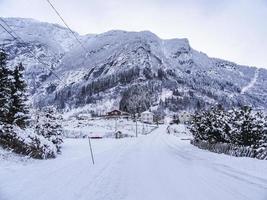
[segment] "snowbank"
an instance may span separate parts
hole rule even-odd
[[[51,142],[46,139],[42,136],[35,134],[33,130],[31,129],[23,130],[18,127],[13,127],[7,131],[1,132],[0,143],[1,146],[7,149],[9,149],[16,153],[25,155],[29,156],[33,158],[42,159],[52,158],[56,157],[57,151],[55,145]]]

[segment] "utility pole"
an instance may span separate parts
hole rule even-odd
[[[142,121],[142,133],[144,136],[145,132],[144,121],[143,123]]]
[[[136,112],[135,116],[136,128],[136,137],[138,137],[137,126],[137,116],[138,114]]]
[[[89,145],[91,156],[92,161],[93,165],[95,164],[94,157],[92,149],[91,140],[89,135],[88,137]]]

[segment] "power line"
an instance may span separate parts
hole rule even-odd
[[[0,22],[0,26],[13,38],[19,42],[21,42],[25,44],[28,44],[14,31],[2,17],[0,17],[0,19],[10,30],[9,32]],[[40,58],[36,57],[34,53],[29,49],[28,51],[35,59],[36,60],[41,64],[48,67],[47,69],[58,79],[66,86],[66,84],[56,73],[55,74],[51,68],[50,70],[50,65],[42,61]],[[12,31],[14,34],[14,35],[11,33]]]
[[[11,33],[12,31],[16,37],[13,36],[13,37],[15,40],[19,39],[23,41],[21,37],[16,34],[16,33],[8,24],[1,16],[0,19],[9,29]],[[7,29],[5,29],[6,28],[1,25],[5,30],[7,31]]]
[[[0,23],[0,25],[10,36],[16,40],[17,38],[10,32]]]
[[[61,15],[59,13],[57,10],[50,1],[51,0],[46,0],[49,4],[51,7],[55,12],[61,20],[72,34],[74,37],[85,51],[86,54],[87,52],[87,50],[80,40],[68,25]]]

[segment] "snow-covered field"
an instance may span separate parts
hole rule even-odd
[[[237,158],[201,150],[189,144],[189,140],[181,140],[187,136],[183,134],[170,135],[166,133],[166,126],[162,125],[149,135],[141,135],[137,138],[111,139],[92,140],[96,163],[92,166],[89,150],[88,139],[66,139],[62,149],[63,153],[56,159],[42,161],[29,159],[24,159],[20,161],[18,157],[8,156],[4,158],[0,156],[0,200],[121,200],[236,200],[267,200],[267,165],[266,161],[247,158]]]
[[[63,124],[65,135],[66,137],[73,138],[93,136],[96,137],[113,137],[115,136],[115,132],[120,131],[124,134],[129,136],[130,137],[136,136],[136,131],[137,129],[137,134],[141,134],[144,135],[149,133],[156,128],[156,125],[150,124],[146,124],[139,121],[137,123],[133,121],[130,118],[129,120],[125,119],[114,119],[94,118],[90,118],[92,119],[82,120],[76,120],[78,119],[68,120],[63,123]]]

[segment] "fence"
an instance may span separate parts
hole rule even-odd
[[[219,143],[211,144],[205,141],[193,140],[191,140],[191,144],[198,147],[198,148],[208,150],[212,152],[225,154],[238,157],[248,157],[255,158],[263,160],[267,160],[267,149],[256,149],[258,150],[248,147],[240,146],[231,144]]]

